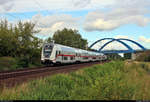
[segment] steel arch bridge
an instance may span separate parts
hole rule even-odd
[[[116,39],[114,38],[105,38],[101,39],[93,43],[89,48],[91,48],[96,44],[102,41],[107,40],[111,40],[109,41],[102,46],[101,46],[97,52],[106,53],[133,53],[137,51],[135,50],[130,46],[124,42],[122,41],[127,41],[131,42],[135,44],[142,49],[142,51],[148,50],[145,48],[145,47],[138,43],[132,40],[123,38]],[[116,41],[120,43],[125,46],[128,50],[117,50],[111,51],[107,50],[103,51],[101,50],[109,44],[115,41]]]

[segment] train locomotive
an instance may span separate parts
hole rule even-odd
[[[107,59],[107,56],[102,53],[99,53],[91,51],[84,50],[76,48],[71,47],[58,44],[52,43],[47,43],[43,45],[42,50],[41,58],[41,62],[46,65],[55,64],[59,64],[72,63],[76,63],[80,62],[80,63],[84,62],[97,61],[103,61]]]

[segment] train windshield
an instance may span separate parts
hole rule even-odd
[[[44,56],[47,58],[49,58],[51,54],[53,47],[52,45],[45,45],[44,50]]]

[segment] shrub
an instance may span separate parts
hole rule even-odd
[[[24,68],[29,66],[29,59],[27,57],[23,57],[23,58],[18,59],[18,66],[19,68],[23,67]]]
[[[141,61],[150,62],[150,51],[146,51],[140,54],[139,55],[136,59],[136,61]]]
[[[147,70],[148,66],[142,63],[131,63],[125,64],[125,63],[121,61],[116,61],[118,62],[112,61],[114,62],[107,63],[103,65],[95,65],[95,66],[79,70],[78,71],[67,74],[59,74],[42,79],[38,80],[34,80],[30,82],[25,84],[24,87],[20,86],[16,88],[8,90],[4,89],[3,94],[1,92],[0,95],[1,99],[11,99],[32,100],[69,100],[121,100],[138,100],[150,99],[150,87],[149,74],[145,73],[141,75],[139,74],[144,72],[143,68],[144,69]]]
[[[0,57],[0,70],[15,70],[17,67],[17,60],[15,58],[9,57]]]

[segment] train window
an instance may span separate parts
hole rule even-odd
[[[76,57],[78,55],[76,52]]]
[[[88,59],[88,57],[84,57],[83,59]]]
[[[69,59],[74,60],[74,57],[72,57]]]
[[[68,60],[68,57],[64,56],[64,60]]]
[[[96,59],[96,57],[93,57],[93,59]]]
[[[61,51],[59,51],[59,54],[61,54]]]

